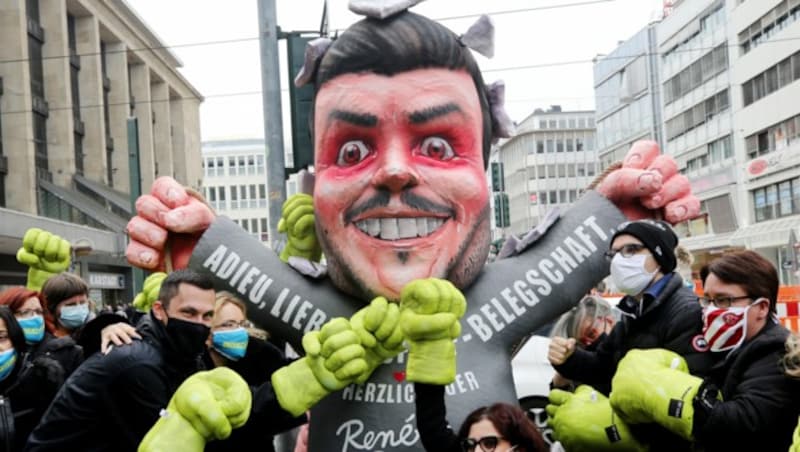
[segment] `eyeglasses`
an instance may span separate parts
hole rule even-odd
[[[604,253],[606,258],[610,260],[618,253],[622,254],[622,256],[628,258],[629,258],[647,248],[641,244],[630,243],[623,246],[616,250],[612,249]]]
[[[20,318],[29,318],[37,315],[41,317],[44,313],[42,309],[25,309],[27,310],[22,310],[18,311],[15,313],[15,317]]]
[[[223,323],[219,325],[214,326],[215,329],[233,329],[241,327],[242,328],[248,328],[253,325],[247,320],[239,321],[230,320]]]
[[[744,299],[750,299],[754,297],[747,295],[743,296],[723,296],[714,298],[708,297],[699,297],[699,301],[702,307],[707,307],[712,305],[718,308],[729,308],[734,301]]]
[[[485,436],[477,439],[469,438],[462,440],[461,445],[464,452],[474,452],[479,445],[482,452],[492,452],[504,438],[492,435],[493,436]]]

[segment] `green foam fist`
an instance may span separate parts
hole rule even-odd
[[[346,318],[334,318],[325,324],[321,330],[307,333],[302,341],[306,356],[274,372],[271,379],[279,404],[288,412],[295,416],[302,414],[330,393],[341,389],[359,378],[367,369],[367,364],[364,359],[365,351],[358,336]]]
[[[794,431],[793,436],[793,441],[791,446],[790,447],[789,452],[800,452],[800,421],[799,419],[798,425]]]
[[[28,274],[27,287],[32,290],[40,291],[46,280],[58,273],[66,271],[70,266],[71,246],[69,242],[59,236],[37,228],[32,228],[27,230],[23,238],[23,246],[17,251],[17,261],[29,267]]]
[[[394,357],[404,350],[403,345],[403,333],[400,327],[400,309],[396,303],[390,303],[385,297],[377,297],[366,307],[360,310],[352,316],[350,322],[353,329],[359,337],[365,350],[365,360],[367,364],[367,370],[357,380],[358,384],[365,382],[376,368],[386,360]]]
[[[690,375],[685,360],[679,355],[666,349],[655,349],[641,350],[635,349],[628,352],[619,363],[617,371],[612,380],[611,405],[630,424],[647,423],[657,423],[685,439],[691,440],[694,412],[693,401],[702,383],[702,379]]]
[[[161,285],[167,274],[163,272],[157,272],[150,275],[145,279],[142,291],[133,299],[133,305],[139,312],[148,312],[158,297]]]
[[[564,449],[572,452],[613,451],[636,452],[643,452],[648,449],[633,437],[627,424],[614,413],[606,397],[589,386],[581,384],[574,393],[556,389],[552,390],[549,395],[550,404],[547,405],[548,423],[553,430],[555,438],[562,443]]]
[[[321,257],[321,248],[316,235],[313,205],[313,198],[309,194],[299,193],[289,197],[282,207],[282,215],[278,225],[278,231],[287,234],[287,244],[281,252],[280,257],[283,262],[288,262],[289,257],[300,257],[317,263]]]
[[[249,385],[235,372],[223,366],[214,370],[197,373],[186,379],[176,391],[160,418],[147,434],[137,449],[141,452],[155,452],[177,450],[192,452],[202,452],[207,441],[227,438],[233,429],[243,426],[249,417],[252,403],[252,397]]]
[[[410,381],[431,384],[443,385],[451,383],[455,379],[456,367],[456,354],[454,340],[462,333],[459,321],[466,309],[466,302],[462,293],[449,281],[440,279],[430,278],[413,281],[405,286],[401,292],[400,312],[400,324],[403,334],[409,345],[409,356],[406,368],[406,378]]]

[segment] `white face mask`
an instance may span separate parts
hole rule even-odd
[[[618,290],[628,295],[634,296],[640,294],[645,290],[656,275],[657,269],[651,273],[646,271],[645,266],[645,262],[648,256],[645,254],[637,254],[630,257],[625,257],[620,253],[616,253],[613,258],[610,265],[610,273],[613,281]]]

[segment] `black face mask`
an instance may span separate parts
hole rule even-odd
[[[210,333],[210,327],[199,323],[191,322],[182,320],[172,317],[168,317],[166,328],[167,333],[176,351],[180,357],[189,360],[195,359],[199,355],[203,353],[206,347],[206,342]]]

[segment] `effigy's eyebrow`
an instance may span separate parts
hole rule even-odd
[[[362,127],[375,127],[378,122],[378,118],[376,115],[369,113],[363,113],[344,110],[335,109],[330,112],[329,117],[330,120],[336,120],[349,123],[350,124]]]
[[[456,104],[452,102],[449,102],[444,104],[430,107],[420,110],[412,112],[408,114],[409,121],[414,124],[422,124],[439,117],[447,115],[454,112],[462,112],[461,108]]]

